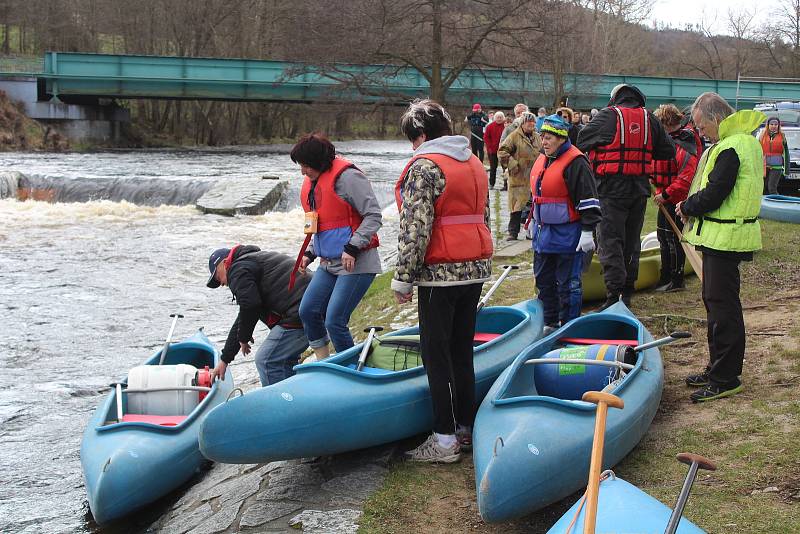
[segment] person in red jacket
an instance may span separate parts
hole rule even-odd
[[[655,188],[654,201],[663,207],[679,229],[683,230],[683,223],[675,213],[675,205],[687,198],[697,166],[702,148],[699,136],[693,129],[680,127],[684,116],[674,104],[660,105],[654,113],[674,142],[676,149],[676,157],[669,160],[653,160],[652,165],[652,176],[651,181]],[[655,291],[675,291],[684,289],[684,273],[685,255],[678,236],[674,232],[663,211],[659,209],[657,221],[657,235],[661,251],[661,274]]]
[[[489,187],[494,189],[498,164],[498,158],[497,154],[499,147],[502,134],[505,127],[505,116],[503,112],[499,111],[494,114],[492,122],[486,128],[484,132],[484,141],[490,164]]]

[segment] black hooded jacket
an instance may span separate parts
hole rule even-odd
[[[602,109],[579,133],[576,146],[583,152],[588,155],[590,150],[610,144],[615,138],[618,121],[617,113],[609,106],[615,106],[623,108],[635,108],[644,107],[646,98],[636,87],[626,85],[619,89],[607,107]],[[635,176],[615,175],[597,176],[599,197],[626,198],[650,195],[650,184],[648,175]],[[652,113],[648,112],[653,149],[652,154],[654,160],[668,160],[675,157],[675,147],[670,137],[661,124]]]
[[[235,250],[233,259],[227,273],[228,285],[239,307],[237,318],[231,328],[221,355],[223,361],[230,363],[240,349],[240,342],[250,342],[259,319],[270,326],[276,324],[288,328],[303,328],[298,312],[301,299],[312,277],[311,273],[298,274],[292,292],[288,288],[290,274],[296,261],[286,255],[274,252],[262,251],[257,246],[245,245]]]

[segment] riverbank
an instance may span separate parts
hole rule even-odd
[[[800,378],[800,234],[796,225],[762,220],[764,248],[752,262],[742,264],[742,299],[748,336],[743,379],[745,390],[735,397],[706,404],[692,404],[687,397],[692,390],[683,384],[684,375],[702,368],[708,358],[704,307],[700,295],[700,280],[689,276],[686,291],[667,294],[646,291],[635,294],[632,309],[656,338],[678,329],[691,331],[692,339],[662,348],[665,370],[665,387],[659,411],[643,441],[614,469],[617,474],[671,506],[678,494],[687,470],[674,459],[678,452],[693,452],[712,458],[720,468],[715,473],[700,472],[684,515],[711,533],[736,532],[799,532],[800,524],[800,452],[797,448],[797,437],[800,433],[800,402],[797,394]],[[413,531],[437,531],[496,532],[543,533],[580,497],[579,493],[518,521],[494,525],[484,524],[477,512],[474,473],[470,455],[459,464],[437,466],[417,465],[395,460],[382,487],[366,501],[359,533],[397,533]],[[370,324],[398,327],[416,322],[416,306],[397,307],[389,290],[390,272],[376,280],[350,323],[354,332]],[[501,263],[518,263],[521,268],[496,291],[491,304],[504,306],[534,294],[530,252]],[[655,211],[649,207],[644,233],[655,229]],[[500,261],[495,262],[495,278],[500,272]],[[584,307],[585,313],[597,304]]]

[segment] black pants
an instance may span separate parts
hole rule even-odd
[[[498,157],[496,152],[494,153],[488,152],[488,157],[490,165],[489,184],[490,188],[494,187],[496,180],[496,176],[498,165]]]
[[[475,380],[473,362],[473,340],[475,331],[476,311],[482,288],[482,283],[441,287],[418,287],[418,306],[422,357],[430,389],[434,415],[434,432],[454,435],[457,424],[473,426],[475,414]]]
[[[647,196],[639,196],[631,198],[618,198],[600,197],[602,218],[597,227],[598,254],[603,270],[604,279],[608,294],[615,297],[621,294],[632,294],[635,282],[638,276],[639,260],[641,248],[640,234],[643,226]]]
[[[521,227],[522,211],[516,212],[511,212],[509,217],[509,221],[507,229],[509,236],[517,237],[520,231]]]
[[[473,133],[471,136],[471,149],[473,154],[478,157],[478,158],[482,163],[484,159],[484,143],[482,139],[478,139]]]
[[[783,175],[782,169],[774,169],[768,168],[766,178],[765,180],[766,184],[766,194],[778,194],[778,185]]]
[[[665,284],[671,282],[682,285],[684,277],[684,267],[686,258],[685,253],[678,237],[675,233],[661,210],[659,208],[657,218],[657,235],[660,246],[661,266],[659,285]],[[676,217],[674,204],[665,203],[664,208],[675,223],[679,230],[683,231],[683,223],[681,219]]]
[[[745,327],[740,299],[740,283],[739,260],[703,252],[703,280],[702,295],[707,313],[708,330],[707,332],[710,361],[707,369],[712,383],[724,385],[734,381],[741,375],[745,349]]]

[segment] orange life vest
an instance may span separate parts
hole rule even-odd
[[[647,175],[651,163],[653,146],[648,113],[645,108],[622,108],[613,105],[611,109],[617,114],[617,126],[614,138],[610,144],[589,150],[589,158],[593,165],[594,172],[596,176],[615,175],[638,176]]]
[[[423,158],[433,161],[443,172],[446,184],[444,191],[434,202],[434,218],[432,232],[425,256],[425,264],[452,263],[491,258],[493,251],[493,243],[491,233],[485,222],[485,210],[488,199],[488,179],[482,163],[473,154],[468,161],[462,162],[442,154],[423,154],[410,159],[395,185],[395,194],[398,210],[402,211],[402,187],[408,170],[414,161]]]
[[[324,258],[340,258],[344,248],[363,220],[362,216],[345,200],[335,193],[336,182],[341,174],[348,168],[356,168],[354,164],[337,156],[333,161],[330,168],[324,171],[314,183],[306,176],[301,189],[301,204],[305,212],[316,211],[318,216],[317,227],[317,232],[314,236],[314,255]],[[379,247],[378,236],[374,233],[364,250]]]
[[[778,132],[774,137],[770,137],[769,132],[764,132],[764,134],[761,138],[761,145],[763,150],[765,165],[772,167],[784,167],[784,150],[783,146],[784,140],[782,132]]]
[[[566,151],[545,167],[548,158],[544,153],[540,154],[535,162],[530,175],[530,181],[533,200],[533,218],[540,224],[561,224],[580,220],[580,216],[574,206],[565,182],[564,173],[568,165],[578,157],[584,156],[582,152],[574,146],[570,146]]]

